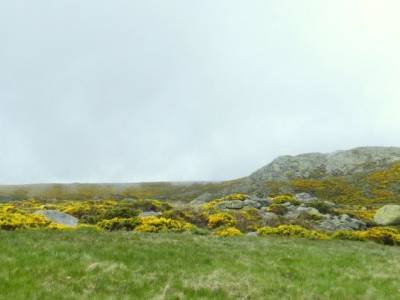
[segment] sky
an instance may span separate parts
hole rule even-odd
[[[280,155],[341,150],[361,146],[400,146],[400,0],[339,0],[331,1],[309,0],[145,0],[56,0],[14,0],[0,2],[0,184],[52,182],[115,182],[224,180],[246,176]]]

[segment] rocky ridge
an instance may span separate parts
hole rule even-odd
[[[286,180],[296,178],[323,178],[329,176],[341,176],[352,175],[356,173],[372,171],[385,167],[395,162],[400,161],[400,148],[396,147],[362,147],[353,149],[324,154],[325,153],[311,153],[294,156],[282,156],[277,158],[267,165],[258,170],[248,177],[255,182],[261,181]]]

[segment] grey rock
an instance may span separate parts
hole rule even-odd
[[[331,208],[333,208],[337,206],[336,204],[330,201],[325,200],[322,202]]]
[[[299,218],[301,214],[301,212],[297,211],[290,211],[288,212],[284,215],[285,220],[286,219],[291,220]]]
[[[349,217],[349,216],[344,214],[339,217],[337,216],[327,215],[323,215],[324,219],[317,227],[320,229],[328,231],[345,230],[361,230],[366,228],[366,224],[362,221],[354,218]]]
[[[65,213],[54,210],[40,210],[35,212],[34,213],[34,214],[43,216],[48,220],[53,222],[54,223],[61,225],[73,227],[77,226],[79,222],[79,220],[75,217]]]
[[[244,200],[243,202],[244,206],[252,208],[257,208],[257,209],[261,207],[261,205],[258,201],[250,200]]]
[[[251,196],[248,200],[250,200],[258,202],[260,205],[260,207],[266,207],[270,205],[271,205],[272,201],[268,199],[264,198],[259,198],[255,196]]]
[[[253,237],[257,237],[258,236],[257,232],[250,232],[246,234],[246,236]]]
[[[261,212],[261,215],[264,221],[268,222],[271,221],[275,221],[279,219],[278,215],[274,214],[276,213],[268,212]]]
[[[375,224],[387,226],[388,225],[400,225],[400,205],[385,205],[377,211],[374,217]]]
[[[283,156],[279,157],[266,166],[253,173],[250,177],[254,182],[264,182],[270,180],[284,180],[296,178],[322,178],[328,176],[349,175],[360,172],[365,172],[375,170],[378,168],[387,166],[394,162],[400,161],[400,148],[392,147],[362,147],[344,151],[339,151],[327,154],[317,153],[302,154],[297,156]]]
[[[295,199],[301,202],[307,203],[310,202],[317,200],[317,198],[312,196],[308,193],[299,193],[295,195]]]
[[[261,199],[256,201],[260,204],[261,207],[266,207],[270,206],[272,202],[270,200],[266,199]]]
[[[311,216],[315,217],[322,218],[322,215],[317,209],[309,207],[299,206],[289,206],[288,209],[288,211],[284,216],[285,219],[289,219],[292,220],[300,217],[301,216]]]
[[[148,217],[153,216],[157,217],[162,215],[162,213],[160,212],[150,211],[146,211],[148,212],[142,212],[141,215],[140,213],[138,217]]]
[[[245,205],[244,206],[244,201],[238,200],[233,200],[231,201],[224,201],[219,204],[218,203],[218,208],[221,209],[242,209]]]
[[[298,207],[297,210],[298,211],[306,214],[310,216],[322,217],[322,215],[317,209],[310,207]]]

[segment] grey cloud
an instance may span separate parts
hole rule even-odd
[[[399,145],[400,124],[396,112],[400,111],[398,81],[400,74],[400,23],[393,12],[400,8],[397,2],[388,0],[380,2],[342,0],[327,4],[320,1],[252,1],[226,0],[185,1],[181,0],[115,1],[74,0],[40,1],[2,1],[0,10],[0,183],[180,180],[223,180],[247,175],[279,155],[315,151],[330,151],[364,145]],[[381,10],[374,10],[374,5],[380,5]]]

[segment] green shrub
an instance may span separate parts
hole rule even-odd
[[[295,199],[294,196],[290,195],[280,195],[272,197],[272,200],[273,204],[278,204],[289,203],[296,206],[301,204],[301,202]]]
[[[135,229],[135,227],[139,225],[140,223],[138,219],[139,218],[112,218],[114,219],[100,221],[97,225],[98,228],[103,230],[110,231],[122,230],[131,231]]]
[[[323,201],[313,201],[311,202],[306,204],[307,207],[311,207],[317,209],[320,213],[327,214],[332,214],[333,212],[332,207],[328,204]]]
[[[237,228],[243,232],[251,231],[255,231],[256,230],[261,226],[263,225],[263,219],[258,210],[254,208],[249,208],[247,209],[243,209],[233,213],[236,221],[236,228]]]
[[[135,209],[128,207],[118,207],[107,210],[101,217],[104,219],[123,218],[127,218],[125,219],[136,217],[141,213],[141,211],[137,209]]]
[[[274,213],[278,215],[283,215],[287,213],[288,211],[287,207],[284,206],[280,204],[277,204],[273,203],[266,209],[270,212]]]

